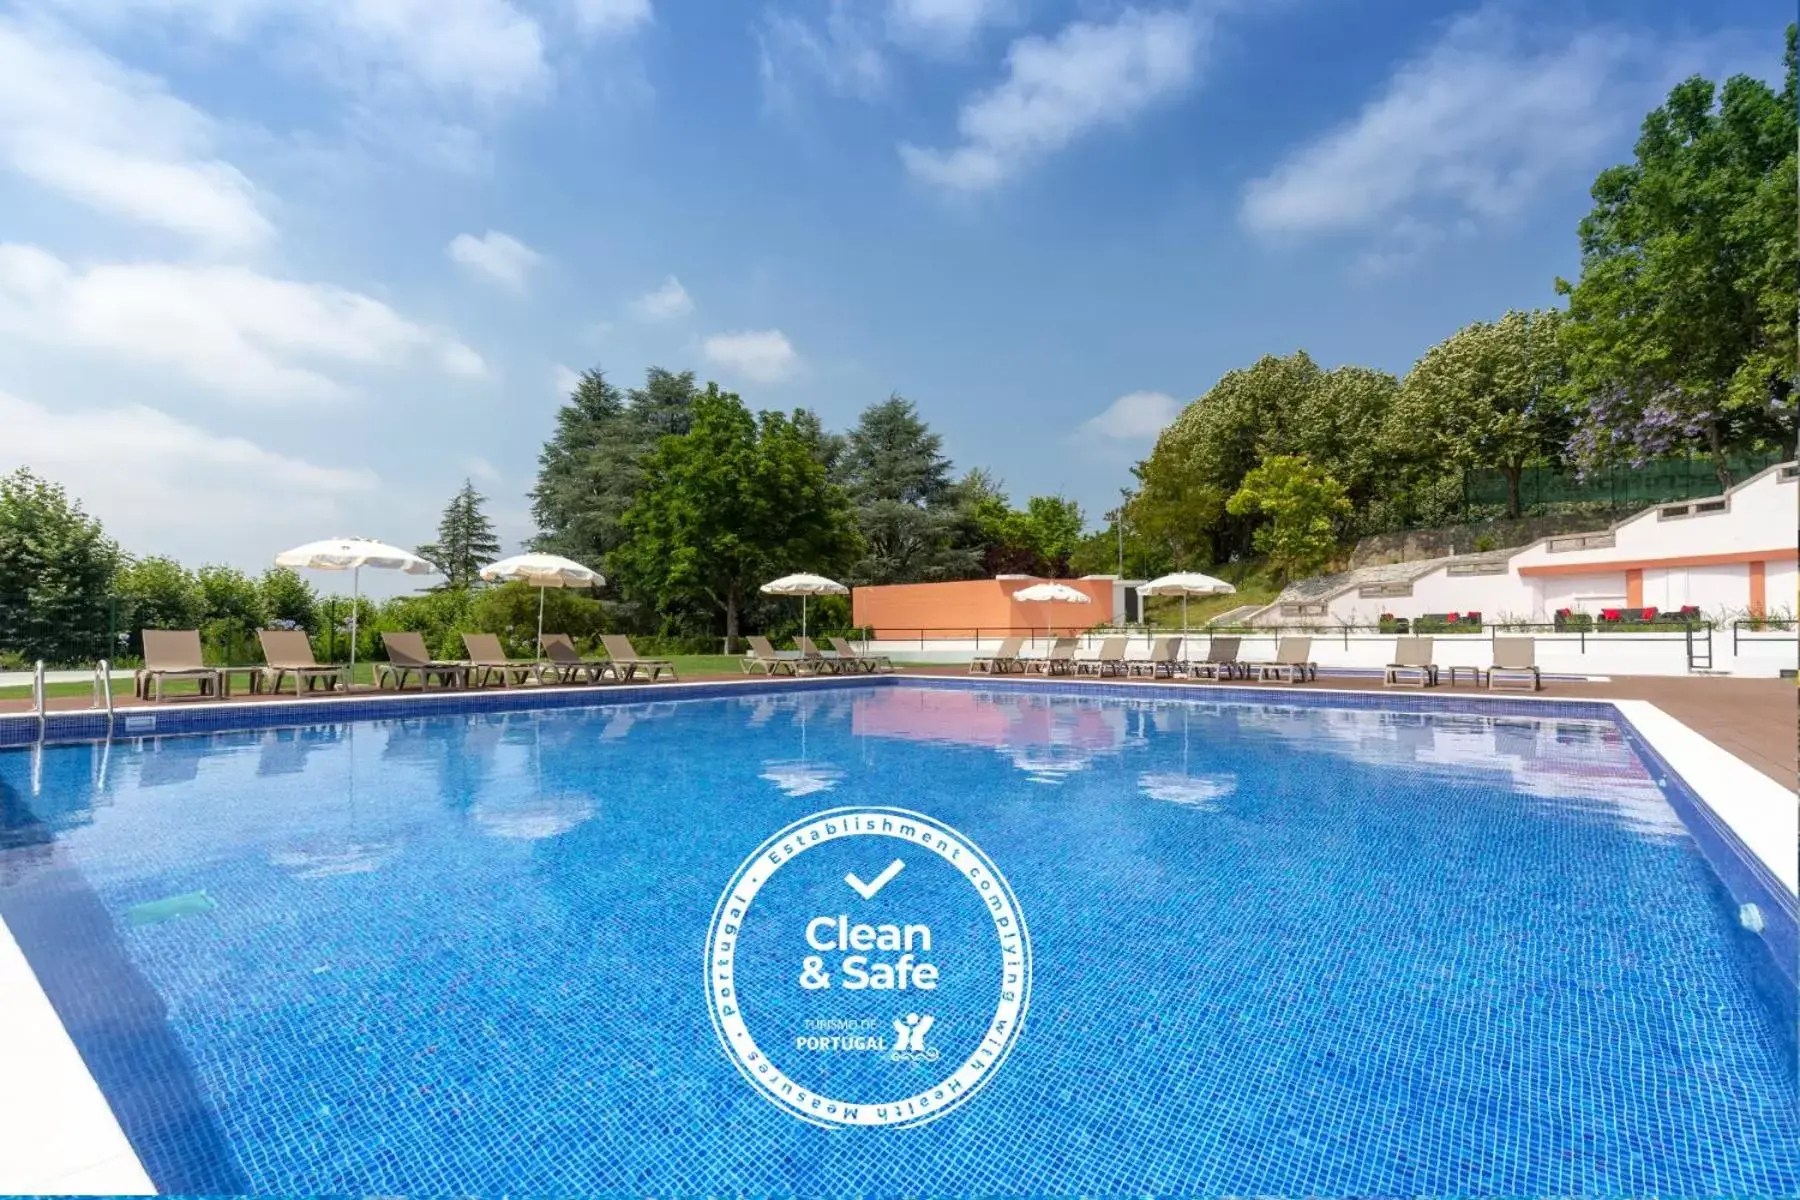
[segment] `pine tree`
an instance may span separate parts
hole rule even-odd
[[[471,481],[465,479],[464,485],[446,507],[441,520],[437,541],[417,547],[417,554],[431,562],[444,575],[446,588],[468,588],[479,582],[479,569],[499,557],[501,546],[491,521],[482,510],[487,499],[474,489]]]

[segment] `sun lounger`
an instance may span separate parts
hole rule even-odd
[[[1073,673],[1076,651],[1079,641],[1077,637],[1057,637],[1044,656],[1021,658],[1027,673],[1035,672],[1048,675]]]
[[[754,674],[759,670],[771,676],[784,671],[790,675],[799,675],[802,664],[798,654],[784,654],[775,650],[766,636],[754,635],[746,639],[750,650],[739,663],[746,674]]]
[[[417,632],[383,632],[382,637],[388,661],[374,663],[375,680],[378,689],[391,682],[396,690],[404,690],[408,676],[418,675],[420,690],[424,690],[434,678],[441,687],[461,687],[467,682],[467,664],[459,661],[433,659],[426,648],[422,635]]]
[[[828,638],[840,659],[845,659],[858,664],[867,672],[890,672],[896,669],[886,654],[868,654],[860,652],[845,637],[835,637]]]
[[[1218,680],[1228,680],[1242,673],[1248,677],[1238,657],[1242,639],[1238,637],[1215,637],[1210,638],[1207,656],[1198,662],[1189,662],[1189,673],[1191,677]]]
[[[847,670],[860,670],[852,661],[841,658],[835,651],[829,654],[822,652],[808,636],[798,635],[794,640],[802,662],[813,665],[816,670],[836,674],[840,674]]]
[[[561,633],[543,634],[539,643],[547,661],[541,668],[541,678],[548,678],[557,683],[598,683],[609,676],[616,677],[612,663],[608,660],[585,658],[580,654],[569,635]]]
[[[1525,683],[1532,691],[1542,690],[1541,673],[1535,662],[1535,640],[1530,637],[1494,637],[1493,642],[1493,664],[1488,673],[1488,690],[1501,690],[1502,683],[1513,684]]]
[[[1104,638],[1093,657],[1084,657],[1075,659],[1074,670],[1076,674],[1094,674],[1100,676],[1123,674],[1127,670],[1124,655],[1128,638],[1120,636]]]
[[[163,684],[169,680],[185,680],[195,683],[201,695],[217,698],[223,696],[223,677],[220,670],[205,666],[200,636],[197,630],[160,630],[144,629],[142,633],[144,664],[134,675],[134,693],[141,699],[163,700]]]
[[[1126,659],[1125,664],[1127,676],[1148,675],[1153,679],[1159,677],[1173,678],[1180,663],[1181,637],[1158,637],[1153,640],[1149,656],[1143,659]]]
[[[1278,640],[1275,658],[1270,662],[1254,664],[1261,681],[1284,680],[1295,683],[1317,678],[1317,664],[1310,659],[1312,638],[1303,636],[1282,637]]]
[[[475,634],[463,633],[462,638],[469,657],[469,680],[473,687],[485,687],[496,677],[504,688],[512,685],[515,678],[520,685],[529,679],[542,683],[544,666],[536,662],[511,659],[505,652],[497,635],[490,633]]]
[[[666,659],[645,658],[638,655],[626,635],[602,635],[601,640],[614,666],[615,674],[622,672],[622,679],[629,680],[641,674],[653,682],[665,673],[672,680],[679,680],[672,662]]]
[[[1435,686],[1439,681],[1439,669],[1433,662],[1433,639],[1429,637],[1403,637],[1396,639],[1393,661],[1387,666],[1384,675],[1384,686],[1411,686],[1424,687]]]
[[[1021,636],[1008,636],[992,654],[983,655],[979,653],[971,659],[969,673],[1005,674],[1024,669],[1020,655],[1025,639]]]
[[[308,635],[301,629],[289,630],[260,630],[258,635],[265,661],[261,682],[263,691],[277,693],[288,676],[293,676],[295,695],[300,693],[303,684],[309,693],[322,681],[328,690],[348,689],[348,674],[343,666],[317,664]]]

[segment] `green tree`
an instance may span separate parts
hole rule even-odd
[[[171,557],[153,556],[127,562],[120,571],[115,584],[115,593],[120,602],[120,619],[125,625],[128,653],[142,656],[141,630],[146,629],[200,629],[205,619],[206,606],[199,582],[192,571]]]
[[[1054,578],[1067,576],[1070,572],[1070,559],[1082,540],[1085,522],[1081,507],[1073,501],[1060,496],[1034,496],[1029,498],[1021,520],[1025,540],[1038,556],[1040,573]]]
[[[487,499],[474,489],[471,481],[466,481],[446,507],[441,518],[437,541],[417,547],[418,555],[432,563],[445,577],[444,588],[469,588],[479,583],[479,569],[499,558],[501,547],[491,521],[482,510]]]
[[[254,661],[257,653],[255,632],[264,625],[266,612],[257,582],[243,572],[231,566],[208,564],[195,572],[202,604],[201,632],[204,645],[212,661],[239,664]]]
[[[509,654],[520,657],[535,657],[539,607],[539,590],[525,582],[511,582],[480,590],[474,597],[469,612],[471,631],[498,634]],[[590,648],[599,634],[610,631],[605,606],[583,588],[554,588],[543,591],[543,627],[546,632],[568,634],[581,648]]]
[[[961,578],[976,569],[977,548],[958,543],[963,521],[948,459],[943,455],[941,437],[931,431],[910,402],[897,394],[864,410],[857,425],[845,439],[836,474],[850,497],[865,552],[848,570],[853,583],[880,584]]]
[[[293,568],[273,567],[265,571],[258,584],[265,616],[268,621],[312,632],[319,628],[318,597],[313,588]]]
[[[61,487],[20,468],[0,478],[0,650],[25,659],[72,664],[88,662],[117,653],[117,647],[109,643],[109,596],[122,560],[118,547]]]
[[[1525,467],[1555,463],[1567,439],[1570,425],[1562,397],[1568,377],[1559,311],[1509,312],[1495,322],[1473,322],[1428,350],[1403,380],[1383,437],[1395,448],[1396,459],[1406,457],[1408,447],[1428,460],[1442,460],[1466,469],[1487,468],[1502,471],[1508,482],[1507,516],[1520,516],[1520,480]]]
[[[1596,205],[1580,226],[1582,265],[1578,282],[1556,281],[1569,300],[1569,342],[1580,421],[1570,452],[1585,465],[1639,463],[1690,446],[1711,454],[1722,483],[1730,484],[1728,457],[1732,452],[1794,445],[1797,278],[1796,229],[1796,26],[1786,32],[1785,85],[1780,94],[1752,76],[1734,76],[1720,89],[1699,76],[1680,83],[1644,122],[1633,162],[1602,171],[1591,190]]]
[[[1336,545],[1334,523],[1351,513],[1351,506],[1340,484],[1300,456],[1273,456],[1247,474],[1240,489],[1229,499],[1228,510],[1237,517],[1260,516],[1264,520],[1254,531],[1254,548],[1266,556],[1284,582],[1316,571],[1328,561]]]
[[[689,432],[664,438],[646,462],[646,484],[620,522],[626,539],[613,556],[622,585],[664,607],[702,603],[723,618],[725,636],[735,646],[745,605],[760,584],[777,575],[800,570],[830,573],[848,562],[859,546],[846,497],[829,479],[813,443],[790,416],[767,412],[754,416],[737,396],[710,385],[693,400]]]
[[[611,575],[615,573],[609,557],[622,541],[620,520],[644,485],[644,461],[663,437],[683,435],[691,425],[691,408],[697,390],[693,372],[674,373],[656,366],[648,369],[643,386],[623,393],[597,368],[584,372],[556,418],[556,428],[540,453],[538,480],[531,494],[534,518],[540,530],[534,544],[540,549],[562,554]],[[833,444],[813,417],[812,426],[820,435],[819,454],[829,462]]]

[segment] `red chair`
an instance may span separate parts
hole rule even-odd
[[[1621,618],[1621,610],[1616,608],[1601,609],[1600,617],[1603,622],[1610,623],[1618,623]]]
[[[1650,622],[1655,620],[1659,610],[1654,607],[1647,607],[1641,610],[1641,620],[1645,622]]]

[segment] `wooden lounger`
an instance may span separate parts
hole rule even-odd
[[[1535,663],[1535,640],[1530,637],[1494,637],[1493,642],[1493,664],[1487,674],[1489,690],[1501,690],[1501,684],[1523,684],[1532,691],[1542,690],[1541,671]]]
[[[309,637],[303,630],[264,630],[258,631],[265,662],[262,674],[262,689],[272,694],[278,692],[287,676],[293,676],[296,696],[304,689],[310,693],[320,683],[325,684],[327,690],[348,689],[348,677],[346,667],[317,663]]]
[[[1021,636],[1009,636],[1003,640],[999,647],[992,653],[987,655],[978,654],[971,659],[969,673],[1001,674],[1024,670],[1020,654],[1025,639]]]
[[[804,665],[808,673],[815,671],[812,666],[803,662],[798,654],[784,654],[775,650],[765,635],[751,635],[746,638],[750,651],[739,663],[746,674],[753,674],[760,670],[770,676],[784,671],[788,674],[797,676]]]
[[[613,673],[613,665],[608,661],[582,657],[569,635],[561,633],[543,634],[539,643],[548,661],[542,668],[541,679],[546,677],[558,683],[599,683]]]
[[[1409,686],[1426,687],[1435,686],[1439,681],[1439,669],[1433,662],[1433,639],[1429,637],[1397,637],[1392,661],[1384,672],[1384,686]]]
[[[665,673],[672,680],[677,680],[678,676],[672,662],[666,659],[646,658],[638,655],[626,635],[602,635],[601,640],[613,664],[616,673],[622,670],[622,678],[628,681],[641,673],[653,682]]]
[[[388,661],[374,663],[375,680],[378,688],[391,681],[396,690],[404,690],[408,676],[418,675],[420,690],[424,690],[434,678],[442,687],[460,687],[467,683],[467,664],[459,661],[432,659],[419,632],[383,632],[382,637]]]
[[[1180,663],[1179,657],[1182,639],[1177,637],[1158,637],[1153,640],[1150,655],[1145,659],[1125,659],[1127,676],[1146,674],[1153,679],[1160,677],[1173,678]]]
[[[1310,659],[1312,638],[1301,636],[1279,638],[1275,658],[1271,662],[1255,664],[1260,681],[1283,680],[1294,683],[1317,679],[1317,664]]]
[[[205,665],[200,637],[198,630],[160,630],[146,629],[141,632],[145,665],[134,674],[134,692],[139,699],[163,700],[163,684],[170,679],[194,682],[201,695],[219,699],[223,694],[223,677],[220,670]]]
[[[1119,635],[1103,639],[1094,657],[1074,659],[1074,673],[1078,675],[1090,673],[1101,676],[1124,674],[1126,670],[1124,654],[1128,638]]]
[[[543,683],[544,665],[537,662],[511,659],[505,652],[497,635],[490,633],[477,634],[463,633],[462,638],[469,656],[469,679],[472,686],[485,687],[496,677],[504,688],[512,685],[515,678],[521,685],[527,680]]]
[[[896,669],[886,654],[868,654],[860,652],[845,638],[833,636],[828,639],[841,660],[847,660],[860,665],[866,672],[890,672]]]
[[[1228,680],[1238,675],[1242,666],[1238,658],[1242,638],[1234,637],[1211,637],[1206,658],[1189,664],[1190,677],[1220,680]]]

